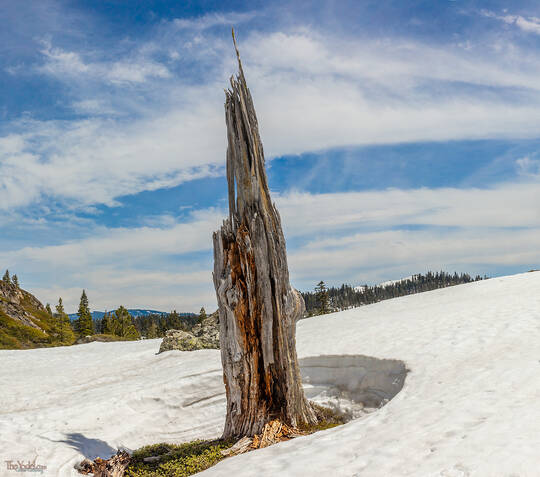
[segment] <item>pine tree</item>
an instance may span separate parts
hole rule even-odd
[[[55,306],[56,312],[56,321],[55,325],[57,333],[59,337],[60,342],[64,344],[72,344],[75,340],[75,336],[71,324],[69,317],[65,312],[62,299],[60,296],[58,304]]]
[[[158,329],[156,324],[154,320],[150,323],[150,327],[149,325],[147,333],[147,338],[150,339],[157,338],[158,336]]]
[[[90,312],[88,299],[85,290],[83,290],[81,297],[79,306],[77,314],[78,315],[77,326],[77,333],[79,337],[83,337],[91,335],[94,333],[92,316]]]
[[[63,302],[61,297],[60,296],[59,301],[55,308],[56,308],[57,315],[58,314],[64,314],[65,312],[63,305]]]
[[[3,282],[7,284],[11,283],[10,277],[9,270],[6,270],[4,275],[2,279]]]
[[[183,329],[186,327],[184,327],[180,316],[176,310],[173,310],[168,316],[168,329]]]
[[[204,307],[201,307],[199,314],[199,320],[202,321],[206,319],[207,317],[207,315]]]
[[[19,281],[17,275],[15,275],[17,274],[13,275],[12,280],[14,286],[18,288],[19,288]]]
[[[140,338],[139,334],[133,323],[133,319],[126,308],[121,305],[114,313],[116,325],[116,335],[126,339],[135,340]]]
[[[102,328],[101,333],[106,334],[113,335],[114,333],[113,320],[110,313],[106,312],[105,313],[102,319]]]
[[[94,333],[97,334],[102,334],[103,332],[103,319],[97,318],[93,320],[94,326]]]
[[[319,314],[324,314],[329,313],[329,300],[328,291],[324,282],[325,281],[320,281],[315,288],[316,299],[317,299],[319,306]]]
[[[51,316],[53,316],[53,313],[49,303],[47,303],[45,307],[47,313]]]

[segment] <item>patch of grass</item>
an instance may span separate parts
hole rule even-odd
[[[311,402],[311,405],[315,411],[318,421],[316,424],[310,425],[306,425],[300,426],[300,430],[309,433],[309,434],[343,425],[346,422],[343,416],[337,413],[333,410],[329,408],[319,405],[315,403]]]
[[[234,445],[234,440],[222,440],[206,441],[198,440],[178,445],[170,444],[157,444],[144,447],[134,452],[131,462],[126,471],[126,476],[131,477],[183,477],[192,475],[207,469],[225,458],[220,452]],[[161,456],[157,462],[144,462],[144,457]]]
[[[9,336],[4,330],[0,329],[0,349],[8,350],[21,349],[22,347],[21,343],[17,339],[12,336]]]
[[[0,312],[0,349],[18,349],[33,348],[37,346],[47,346],[49,341],[48,335],[39,330],[29,326],[24,325],[17,321]]]

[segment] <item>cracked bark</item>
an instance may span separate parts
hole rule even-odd
[[[225,109],[228,140],[227,157],[227,173],[229,204],[229,217],[213,236],[214,250],[214,283],[219,307],[221,354],[227,400],[227,413],[223,437],[252,436],[261,432],[267,422],[276,418],[293,427],[317,422],[314,411],[304,396],[297,359],[295,338],[296,322],[303,314],[305,304],[300,294],[290,285],[285,242],[279,214],[271,200],[267,182],[263,149],[259,135],[257,119],[250,92],[247,87],[233,31],[233,39],[239,66],[239,74],[230,80],[231,88],[226,91]]]

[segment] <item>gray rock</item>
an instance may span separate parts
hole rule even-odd
[[[191,351],[201,349],[219,349],[219,322],[217,313],[214,313],[200,323],[194,326],[191,331],[173,330],[168,330],[161,344],[159,353],[172,350]]]

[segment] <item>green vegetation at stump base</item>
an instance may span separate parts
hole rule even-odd
[[[309,402],[314,410],[318,420],[317,424],[300,426],[300,430],[310,434],[320,431],[333,428],[342,425],[346,422],[343,416],[337,413],[333,410],[315,403]]]
[[[130,464],[126,470],[126,477],[187,477],[207,469],[213,466],[225,458],[220,452],[235,445],[236,439],[219,440],[206,441],[198,440],[178,445],[162,443],[146,446],[134,452]],[[345,423],[344,418],[332,410],[316,404],[311,403],[317,415],[318,423],[314,425],[306,426],[299,428],[304,432],[309,434],[339,426]],[[144,462],[144,458],[160,456],[160,459],[154,462]]]
[[[210,468],[224,458],[221,451],[230,447],[236,442],[232,440],[220,440],[206,441],[198,440],[178,445],[170,444],[158,444],[146,446],[134,452],[130,465],[126,470],[126,476],[131,477],[182,477],[189,476]],[[144,462],[144,457],[161,456],[159,461],[150,463]]]

